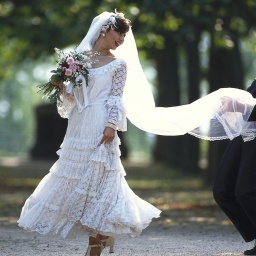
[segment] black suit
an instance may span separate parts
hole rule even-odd
[[[217,171],[213,191],[214,197],[217,203],[232,222],[246,242],[249,242],[256,239],[256,139],[246,142],[244,142],[241,136],[239,136],[231,141],[222,159],[218,170]],[[247,90],[256,98],[256,81],[255,80]],[[250,121],[256,121],[256,108],[255,106],[249,120]]]

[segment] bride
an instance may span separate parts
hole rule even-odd
[[[255,135],[254,122],[246,122],[256,102],[249,93],[241,90],[228,88],[219,90],[200,99],[188,105],[166,108],[155,107],[154,100],[145,76],[141,67],[134,38],[132,33],[130,21],[121,13],[104,12],[93,19],[92,23],[85,37],[76,50],[85,54],[92,52],[98,52],[98,60],[89,71],[88,84],[84,83],[80,87],[73,84],[59,84],[62,90],[62,100],[58,102],[58,110],[60,115],[65,118],[69,118],[68,126],[64,140],[58,152],[59,158],[51,168],[49,173],[42,180],[33,193],[26,201],[18,221],[19,226],[29,231],[35,231],[41,234],[57,234],[64,238],[74,236],[79,233],[86,233],[89,237],[89,244],[86,252],[86,256],[100,255],[105,246],[110,248],[113,253],[114,237],[118,235],[127,235],[134,236],[138,235],[148,226],[152,219],[160,216],[161,211],[135,195],[128,185],[124,177],[126,175],[120,160],[119,139],[117,135],[117,130],[126,131],[126,116],[134,124],[141,129],[156,134],[173,136],[188,133],[197,137],[210,140],[232,138],[241,134],[245,140],[253,139]],[[203,135],[201,127],[208,124],[208,133]]]

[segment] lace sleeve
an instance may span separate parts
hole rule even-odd
[[[57,108],[59,115],[63,118],[68,118],[71,111],[76,104],[75,101],[74,97],[73,92],[67,93],[66,89],[64,87],[63,93],[60,97],[61,100],[58,100],[57,103]]]
[[[112,84],[111,93],[110,97],[107,102],[108,112],[108,122],[115,125],[117,129],[122,131],[126,131],[127,127],[126,118],[124,107],[122,99],[125,83],[126,82],[127,70],[126,63],[122,62],[118,68],[117,68],[113,77]]]

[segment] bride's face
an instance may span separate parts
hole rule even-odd
[[[112,29],[108,30],[110,31],[107,31],[105,39],[107,44],[108,44],[109,49],[115,50],[118,47],[124,43],[124,40],[126,33],[120,33]]]

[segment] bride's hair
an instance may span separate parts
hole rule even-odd
[[[123,13],[115,12],[108,20],[106,24],[102,26],[101,31],[108,31],[111,29],[112,29],[120,33],[120,34],[125,33],[127,33],[129,30],[131,25],[131,21],[130,20],[125,18]]]
[[[115,30],[120,33],[126,33],[128,32],[131,25],[131,21],[130,20],[125,18],[123,13],[120,13],[116,12],[117,15],[115,17],[115,21],[116,21],[114,29]]]

